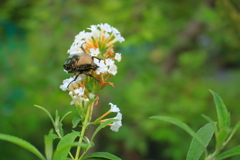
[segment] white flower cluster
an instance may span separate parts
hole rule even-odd
[[[64,91],[68,90],[68,85],[71,83],[75,84],[77,82],[81,81],[87,77],[83,74],[82,74],[80,75],[79,75],[77,79],[75,80],[77,81],[73,81],[75,77],[71,77],[67,79],[63,80],[63,84],[61,86],[60,84],[60,89],[62,89]]]
[[[115,53],[113,48],[114,48],[113,44],[118,41],[120,43],[124,41],[124,39],[121,35],[119,31],[115,28],[106,23],[105,24],[91,25],[88,31],[82,31],[77,35],[76,35],[73,43],[68,51],[69,55],[76,54],[89,54],[93,58],[93,62],[98,66],[96,70],[91,70],[88,72],[92,73],[92,77],[98,80],[98,87],[102,89],[107,83],[113,86],[113,83],[107,81],[110,76],[108,75],[117,75],[117,66],[115,65],[115,61],[120,62],[122,58],[120,53]],[[98,100],[98,96],[94,95],[95,90],[88,86],[89,79],[87,79],[85,74],[79,75],[76,70],[75,77],[71,77],[67,79],[63,80],[63,84],[59,87],[64,91],[69,91],[69,95],[71,96],[72,100],[70,104],[74,104],[79,107],[83,107],[93,102],[96,103],[91,106],[96,105]],[[105,115],[109,113],[113,112],[117,113],[116,117],[111,119],[117,119],[118,121],[112,123],[110,129],[117,132],[122,125],[122,115],[119,108],[115,105],[111,103],[108,104],[112,107]],[[100,116],[100,121],[104,116],[101,118]]]
[[[121,123],[122,119],[122,114],[120,113],[120,109],[117,107],[118,106],[111,103],[108,104],[111,106],[111,109],[108,111],[113,112],[117,112],[117,116],[112,119],[117,119],[120,121],[113,122],[111,125],[110,129],[113,131],[118,132],[119,129],[122,125],[122,121]]]
[[[108,73],[114,75],[116,75],[117,71],[117,67],[114,63],[114,59],[113,61],[111,58],[107,58],[109,59],[103,60],[94,59],[94,63],[98,66],[98,70],[97,68],[96,73],[98,75],[100,75],[100,73]]]
[[[113,43],[118,42],[116,41],[122,42],[125,40],[121,35],[119,31],[115,28],[106,23],[105,24],[91,25],[90,28],[87,28],[91,31],[89,32],[81,31],[77,36],[76,34],[75,39],[72,45],[68,51],[69,54],[74,54],[83,52],[81,48],[82,44],[85,43],[91,42],[92,40],[99,41],[102,43],[105,42],[107,43],[104,45],[108,46],[112,44]]]
[[[74,90],[75,91],[70,91],[69,94],[72,98],[72,101],[70,103],[71,105],[75,104],[76,105],[82,105],[83,100],[85,102],[89,102],[89,99],[94,99],[95,97],[95,95],[91,93],[89,93],[89,97],[88,97],[84,94],[85,92],[85,88],[81,87]]]

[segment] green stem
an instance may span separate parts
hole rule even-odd
[[[88,108],[85,119],[83,123],[83,124],[80,137],[79,139],[79,143],[82,143],[83,137],[85,133],[86,127],[88,126],[88,122],[90,113],[89,112],[91,107],[89,105]],[[78,146],[77,149],[76,153],[75,160],[78,160],[80,154],[81,148],[81,146]]]
[[[68,152],[70,153],[68,153],[71,158],[74,159],[74,158],[70,151]]]

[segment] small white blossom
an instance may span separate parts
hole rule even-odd
[[[69,55],[79,53],[83,52],[81,48],[81,45],[75,45],[73,44],[70,48],[67,53],[71,54]]]
[[[84,92],[85,88],[81,87],[79,88],[74,90],[75,94],[78,94],[76,95],[80,96],[84,95]]]
[[[87,102],[89,101],[89,99],[84,97],[80,97],[80,100]]]
[[[84,32],[86,31],[82,31],[77,35],[75,37],[73,45],[74,44],[81,45],[83,42],[84,44],[84,38],[86,33]]]
[[[106,39],[108,39],[110,35],[110,34],[106,32],[102,34],[105,38]]]
[[[92,33],[92,37],[96,37],[95,38],[99,37],[101,30],[100,32],[97,28],[96,30],[92,31],[91,35]]]
[[[105,61],[101,60],[99,61],[98,59],[94,59],[94,62],[98,67],[96,71],[96,74],[99,75],[101,73],[106,73],[108,70],[107,65],[103,62]]]
[[[89,97],[90,99],[94,99],[95,95],[91,93],[89,93]]]
[[[73,92],[71,90],[69,93],[70,96],[73,96]]]
[[[115,40],[119,41],[121,43],[126,40],[119,34],[118,34],[116,35],[115,36]]]
[[[105,64],[108,66],[110,66],[114,64],[114,60],[113,60],[110,58],[109,58],[105,60]]]
[[[114,64],[113,64],[109,67],[108,72],[109,73],[113,75],[116,75],[117,73],[117,66]]]
[[[120,62],[122,58],[120,53],[116,53],[115,55],[115,59],[119,62]]]
[[[110,25],[106,23],[105,24],[101,24],[97,25],[99,26],[101,30],[105,30],[107,32],[112,32],[112,28],[114,28],[110,26]]]
[[[92,48],[90,50],[90,55],[92,56],[96,56],[100,53],[99,48],[96,49]]]
[[[60,84],[60,89],[62,89],[64,91],[68,90],[68,86],[71,82],[71,84],[76,84],[74,83],[84,80],[82,79],[86,79],[86,75],[82,74],[83,75],[79,75],[78,78],[74,81],[72,81],[76,78],[75,77],[71,77],[67,79],[63,80],[63,84],[61,86]]]
[[[91,39],[93,35],[92,33],[88,32],[86,32],[84,38],[87,42],[89,38],[90,39]]]
[[[121,123],[122,119],[122,115],[119,111],[117,115],[117,116],[112,119],[117,119],[120,121],[113,122],[111,127],[109,128],[113,131],[118,132],[119,129],[122,125],[122,121]]]
[[[117,107],[118,106],[111,103],[108,104],[112,107],[111,108],[110,111],[113,112],[119,112],[121,110]]]
[[[64,92],[65,91],[68,89],[67,87],[70,82],[75,78],[71,77],[68,79],[63,80],[63,84],[60,86],[60,90],[61,88]]]
[[[117,29],[113,27],[112,32],[114,33],[112,34],[118,35],[116,34],[120,34],[120,33]]]
[[[86,28],[92,31],[93,31],[97,30],[97,25],[91,25],[90,28]]]

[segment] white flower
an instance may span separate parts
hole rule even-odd
[[[117,29],[113,27],[112,32],[114,33],[112,34],[118,35],[116,34],[120,34],[120,33]]]
[[[108,72],[109,73],[113,75],[116,75],[117,73],[117,66],[114,64],[113,64],[109,67]]]
[[[105,37],[105,39],[108,39],[110,35],[110,34],[106,32],[101,35]]]
[[[69,83],[72,81],[73,81],[73,79],[75,78],[71,77],[68,79],[63,80],[63,84],[60,86],[60,90],[61,88],[64,92],[65,91],[69,88],[67,88]]]
[[[118,34],[116,35],[115,36],[115,40],[119,41],[121,43],[126,40],[119,34]]]
[[[82,44],[84,41],[85,33],[86,35],[85,31],[81,31],[78,35],[76,35],[74,40],[74,44]]]
[[[110,25],[106,23],[105,24],[101,24],[97,25],[99,26],[101,30],[105,30],[107,32],[112,32],[112,28],[114,28],[110,26]]]
[[[106,65],[109,66],[110,66],[114,64],[114,61],[110,58],[109,58],[105,60]]]
[[[101,30],[100,32],[97,28],[96,30],[93,30],[91,34],[93,38],[94,37],[96,38],[99,37]]]
[[[91,93],[89,93],[89,97],[90,99],[94,99],[95,95]]]
[[[73,44],[70,48],[67,53],[71,54],[69,55],[79,53],[83,52],[81,48],[81,45],[77,45]]]
[[[99,62],[99,60],[95,58],[94,61],[94,62],[98,67],[96,71],[96,74],[99,75],[101,73],[106,73],[108,70],[107,65],[103,62],[105,61],[101,60]]]
[[[118,62],[120,62],[122,58],[120,53],[116,53],[115,58]]]
[[[99,48],[96,49],[92,48],[90,50],[90,55],[92,56],[96,56],[100,53]]]
[[[85,88],[81,87],[79,88],[74,90],[74,92],[70,91],[69,94],[71,96],[72,100],[70,103],[70,105],[74,105],[72,104],[78,105],[82,105],[83,100],[84,102],[88,102],[89,100],[84,94],[84,92]]]
[[[91,25],[90,28],[86,28],[92,31],[93,31],[97,30],[97,25]]]
[[[89,99],[84,97],[80,97],[80,100],[87,102],[89,101]]]
[[[122,115],[119,111],[117,115],[117,116],[112,119],[117,119],[120,121],[113,122],[111,127],[109,128],[113,131],[118,132],[119,129],[122,125],[122,121],[121,123],[122,117]]]
[[[118,106],[111,103],[108,104],[112,107],[111,108],[110,111],[113,112],[119,112],[121,110],[117,107]]]
[[[85,88],[81,87],[79,88],[74,90],[75,94],[78,94],[76,95],[80,96],[84,95],[84,92]]]
[[[82,74],[80,75],[79,75],[77,79],[74,81],[72,81],[76,78],[75,77],[71,77],[67,79],[63,80],[63,84],[61,86],[60,84],[60,89],[62,89],[64,91],[68,90],[68,85],[71,84],[69,85],[74,84],[76,84],[74,83],[84,80],[82,79],[86,79],[86,75]]]

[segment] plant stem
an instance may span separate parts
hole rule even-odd
[[[88,122],[90,113],[89,112],[91,107],[89,105],[87,111],[85,118],[85,119],[82,125],[84,125],[82,127],[81,134],[79,139],[79,143],[82,143],[83,137],[85,133],[86,127],[88,126]],[[81,149],[81,146],[78,146],[77,149],[76,153],[75,160],[78,160]]]

